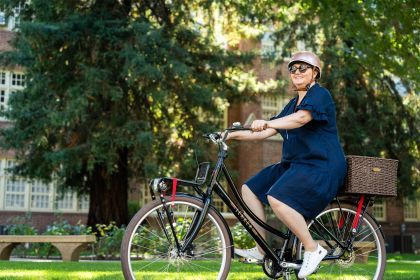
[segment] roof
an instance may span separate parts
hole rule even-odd
[[[0,30],[0,52],[5,51],[9,51],[13,50],[12,45],[11,47],[10,41],[14,38],[15,34],[13,32],[5,30]]]

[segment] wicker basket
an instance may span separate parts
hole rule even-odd
[[[364,194],[380,196],[397,196],[397,190],[396,186],[397,182],[397,174],[398,160],[372,157],[358,156],[350,155],[346,157],[348,165],[347,175],[344,186],[341,193],[348,194]]]

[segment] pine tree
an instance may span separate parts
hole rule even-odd
[[[71,188],[79,193],[90,194],[88,224],[94,226],[99,223],[114,221],[118,224],[127,224],[127,201],[130,178],[150,178],[158,173],[169,171],[187,173],[182,169],[191,165],[190,157],[193,136],[218,128],[222,119],[220,102],[227,99],[246,98],[247,92],[239,92],[235,81],[228,74],[240,70],[247,58],[228,51],[215,43],[209,26],[200,27],[196,20],[196,11],[201,9],[195,2],[135,1],[104,0],[100,1],[48,1],[34,0],[29,2],[4,0],[0,3],[7,12],[22,2],[22,23],[14,44],[16,51],[2,55],[2,63],[16,63],[25,67],[28,80],[26,89],[10,99],[10,110],[3,114],[14,123],[10,128],[2,131],[2,148],[16,150],[19,163],[13,172],[19,175],[57,181],[64,190]],[[212,16],[206,15],[207,22],[213,20]]]

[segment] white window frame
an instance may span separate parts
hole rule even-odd
[[[20,3],[18,6],[13,9],[13,21],[11,29],[18,29],[20,27],[21,21],[20,14],[22,9]]]
[[[260,100],[261,104],[262,115],[262,119],[268,120],[272,117],[278,114],[287,104],[291,98],[292,97],[282,94],[280,95],[262,95]],[[283,140],[280,134],[278,132],[276,135],[268,139],[273,140],[281,141]]]
[[[43,184],[42,182],[38,181],[34,181],[30,183],[30,203],[29,207],[31,211],[44,212],[49,212],[53,210],[53,196],[52,198],[53,190],[53,185],[51,184]],[[33,206],[33,196],[42,196],[47,197],[48,204],[47,207],[39,207]],[[42,184],[48,186],[48,192],[41,192],[34,190],[34,187],[38,184]]]
[[[7,18],[5,13],[6,12],[0,11],[0,26],[2,27],[7,26]]]
[[[376,200],[372,207],[372,214],[375,218],[376,220],[381,221],[386,221],[387,217],[387,211],[386,202],[383,198],[382,200]],[[380,211],[382,214],[381,216],[379,213]]]
[[[47,212],[51,213],[57,211],[64,213],[73,213],[82,214],[88,212],[88,204],[86,208],[82,207],[83,203],[83,197],[79,197],[75,194],[73,194],[72,201],[72,209],[60,208],[55,207],[57,203],[57,193],[56,186],[53,182],[49,184],[48,203],[48,208],[43,208],[32,206],[32,195],[48,195],[44,192],[37,192],[32,190],[34,182],[21,177],[15,177],[15,178],[6,172],[5,168],[12,167],[15,163],[15,159],[0,158],[0,211],[16,211],[25,212],[29,211],[36,212]],[[24,194],[24,207],[6,206],[6,198],[8,194]],[[6,187],[8,180],[12,180],[12,179],[24,181],[24,192],[17,192],[7,191]]]
[[[88,212],[89,210],[89,201],[90,203],[89,196],[87,195],[80,195],[82,196],[78,196],[77,208],[78,212]]]
[[[13,88],[24,88],[26,85],[26,74],[22,72],[12,72],[10,75],[10,87]]]
[[[4,86],[4,87],[8,85],[8,72],[3,70],[0,70],[0,86]]]
[[[54,198],[55,196],[54,203],[54,210],[57,210],[61,212],[71,213],[72,212],[76,212],[77,210],[77,195],[73,192],[67,192],[63,194],[56,192]],[[64,199],[65,200],[68,199],[71,204],[71,207],[67,208],[63,207],[63,205],[59,205],[60,203],[64,203]]]
[[[420,221],[420,202],[418,199],[414,200],[410,199],[404,199],[404,204],[403,208],[404,216],[404,221],[409,222],[416,222]],[[409,216],[408,215],[408,211],[410,211],[414,213],[415,217]]]
[[[10,210],[27,210],[28,208],[28,186],[27,182],[23,179],[18,177],[14,178],[11,176],[7,176],[4,181],[4,193],[5,191],[4,199],[4,203],[5,209]],[[12,195],[10,196],[17,195],[22,196],[23,194],[23,206],[7,205],[7,199],[8,195]],[[21,183],[23,187],[23,191],[17,191],[7,190],[7,187],[9,182],[19,182],[20,185]]]
[[[8,104],[9,100],[10,92],[7,88],[0,87],[0,109],[3,110],[7,110],[8,108]],[[5,100],[1,101],[2,95],[3,92],[4,94],[4,99]],[[3,119],[4,119],[4,117],[0,117]]]

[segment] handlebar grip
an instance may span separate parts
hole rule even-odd
[[[212,136],[217,140],[221,138],[221,135],[218,133],[206,133],[202,135],[204,137],[208,139],[212,138],[210,137]]]

